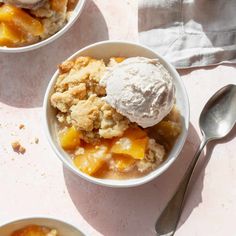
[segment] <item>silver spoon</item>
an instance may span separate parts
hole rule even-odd
[[[156,231],[158,236],[172,236],[175,232],[183,209],[187,191],[188,190],[190,181],[201,152],[207,143],[210,141],[223,138],[231,131],[234,126],[236,122],[236,85],[227,85],[215,93],[206,104],[202,111],[200,116],[199,123],[200,128],[203,135],[203,139],[188,168],[174,195],[165,208],[158,219],[155,226]]]

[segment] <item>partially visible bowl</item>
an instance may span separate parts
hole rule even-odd
[[[59,31],[48,38],[45,39],[34,44],[29,45],[20,47],[4,47],[0,46],[0,52],[13,53],[25,52],[28,51],[36,49],[46,45],[52,42],[61,36],[68,30],[70,29],[70,28],[75,22],[81,13],[85,4],[86,0],[79,0],[75,8],[70,16],[68,21],[63,28],[59,30]]]
[[[73,225],[58,219],[42,217],[33,217],[31,218],[27,218],[15,220],[0,226],[0,235],[3,236],[10,236],[14,231],[25,227],[29,225],[37,225],[44,226],[48,227],[52,229],[57,229],[59,235],[64,236],[85,236],[85,234],[74,226]]]
[[[158,58],[161,62],[172,75],[176,89],[176,104],[181,114],[182,120],[182,132],[168,156],[168,158],[155,170],[142,177],[134,179],[121,180],[101,179],[89,176],[82,172],[74,165],[72,160],[68,154],[61,148],[57,140],[56,119],[56,112],[50,103],[50,98],[53,92],[55,83],[59,74],[59,70],[54,74],[48,86],[44,100],[44,105],[45,131],[48,139],[53,149],[57,155],[65,165],[67,167],[77,175],[93,183],[111,187],[131,187],[140,185],[150,181],[163,173],[177,158],[183,146],[186,139],[189,125],[189,106],[188,97],[182,80],[174,67],[158,54],[152,50],[144,46],[138,44],[122,41],[104,41],[86,47],[80,50],[70,57],[68,60],[74,59],[79,56],[89,56],[108,61],[112,57],[132,57],[139,56],[151,58]]]

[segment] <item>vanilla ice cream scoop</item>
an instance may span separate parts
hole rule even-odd
[[[150,59],[142,57],[134,57],[125,60],[121,63],[113,67],[109,68],[107,72],[101,80],[100,84],[106,87],[107,96],[103,99],[120,113],[128,118],[131,122],[135,122],[139,125],[144,128],[150,127],[160,122],[171,110],[175,101],[175,89],[172,77],[165,67],[161,63],[158,59]]]
[[[16,6],[19,7],[30,9],[34,9],[38,7],[42,6],[42,4],[46,1],[44,0],[3,0],[2,2],[8,3]]]

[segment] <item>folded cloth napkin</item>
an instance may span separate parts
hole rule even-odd
[[[176,68],[196,67],[224,63],[236,63],[236,0],[139,0],[139,39],[140,43],[147,45],[162,55],[172,63]]]

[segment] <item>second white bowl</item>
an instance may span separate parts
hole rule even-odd
[[[79,0],[68,21],[63,28],[59,30],[59,31],[48,38],[37,43],[25,46],[19,47],[1,47],[0,45],[0,52],[15,53],[30,51],[41,47],[46,45],[52,42],[61,36],[68,30],[70,29],[70,28],[75,22],[81,13],[85,4],[86,0]]]
[[[59,235],[72,236],[85,236],[85,234],[83,233],[74,226],[73,225],[58,219],[42,217],[33,217],[31,218],[27,218],[15,220],[7,223],[1,226],[0,227],[0,235],[3,236],[10,236],[14,231],[25,227],[29,225],[37,225],[49,227],[49,228],[58,230]]]

